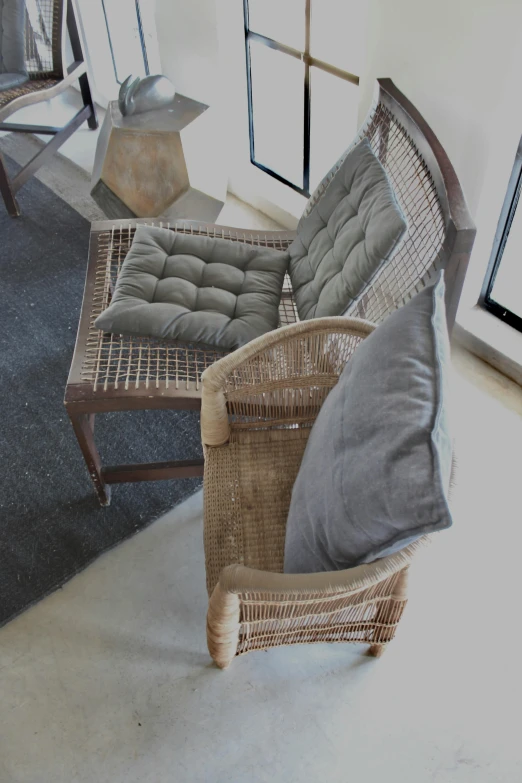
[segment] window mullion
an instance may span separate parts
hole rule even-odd
[[[311,117],[311,95],[310,72],[310,36],[311,14],[311,0],[306,0],[305,7],[305,35],[304,60],[304,129],[303,152],[303,189],[306,195],[309,195],[310,177],[310,139]]]

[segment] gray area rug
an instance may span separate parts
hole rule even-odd
[[[89,222],[35,177],[18,194],[23,217],[10,219],[0,203],[0,371],[2,395],[2,419],[0,434],[0,626],[61,585],[105,551],[147,525],[201,487],[200,479],[117,485],[113,489],[111,506],[100,508],[63,405],[65,385],[72,356],[84,284],[89,236]],[[109,414],[97,417],[97,437],[103,461],[110,463],[191,458],[201,455],[198,414],[190,412],[147,411]],[[66,165],[69,187],[78,175],[77,168],[61,159],[59,165]],[[75,193],[75,202],[84,201],[82,212],[89,207],[88,187]],[[0,148],[6,152],[8,137],[0,140]],[[7,158],[12,173],[18,164]],[[63,187],[62,175],[57,176],[58,186]]]

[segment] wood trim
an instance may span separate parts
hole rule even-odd
[[[127,464],[102,468],[101,472],[103,479],[107,484],[146,481],[177,479],[203,476],[204,468],[204,460],[202,458],[191,460],[169,461],[153,463],[147,463]]]
[[[96,264],[98,249],[98,244],[99,234],[91,230],[89,243],[88,262],[81,310],[73,358],[67,382],[67,394],[69,391],[69,387],[75,384],[82,384],[81,373],[85,350],[85,347],[89,332],[89,320],[92,309],[96,275]]]
[[[13,123],[0,123],[0,132],[5,132],[9,133],[14,132],[30,133],[44,135],[54,135],[58,133],[62,130],[63,127],[30,125]]]
[[[84,106],[65,127],[60,130],[21,170],[12,181],[12,189],[15,194],[35,172],[50,159],[69,137],[86,121],[91,117],[92,111],[90,106]]]
[[[387,107],[403,126],[424,159],[434,182],[444,215],[446,235],[443,252],[443,263],[445,270],[447,321],[450,334],[454,325],[464,281],[476,234],[476,228],[468,208],[461,186],[454,168],[446,152],[433,131],[421,114],[388,77],[377,80],[378,86],[378,100]]]
[[[201,407],[201,390],[191,389],[173,389],[171,393],[165,394],[163,390],[143,386],[138,388],[120,389],[100,389],[95,393],[91,382],[85,382],[81,384],[68,385],[66,391],[64,402],[67,408],[80,412],[92,412],[96,413],[129,410],[190,410],[199,411]]]

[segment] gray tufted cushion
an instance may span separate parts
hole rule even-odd
[[[342,315],[353,300],[360,295],[379,269],[391,257],[408,227],[382,166],[371,150],[368,140],[364,139],[350,151],[322,197],[310,213],[300,221],[296,238],[290,247],[290,274],[300,319]]]
[[[104,331],[210,344],[228,350],[233,350],[260,335],[277,327],[279,318],[278,311],[284,277],[288,264],[288,254],[279,251],[226,240],[179,233],[155,227],[138,226],[131,248],[122,266],[111,304],[96,320],[95,325]]]
[[[28,80],[25,64],[25,48],[24,44],[25,28],[25,0],[0,0],[0,90],[10,89],[19,86]]]

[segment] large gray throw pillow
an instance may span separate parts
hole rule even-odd
[[[278,326],[280,299],[289,256],[284,252],[234,241],[175,232],[171,230],[140,225],[137,229],[129,252],[122,266],[110,306],[98,316],[94,325],[105,331],[124,334],[155,337],[191,343],[203,343],[227,350],[233,350]]]
[[[342,315],[354,299],[360,296],[384,263],[391,257],[405,233],[407,225],[382,165],[373,153],[368,140],[364,139],[350,151],[322,197],[309,214],[300,220],[296,238],[289,248],[290,258],[289,272],[295,296],[297,309],[301,320],[316,317]]]
[[[448,427],[447,400],[447,380],[450,358],[444,299],[444,282],[442,272],[437,283],[421,292],[403,307],[392,314],[360,344],[324,403],[313,427],[293,490],[287,525],[284,570],[290,574],[343,569],[369,562],[399,550],[424,534],[446,528],[452,524],[448,503],[452,448]]]
[[[0,90],[12,89],[26,82],[28,78],[25,63],[25,0],[0,0]]]

